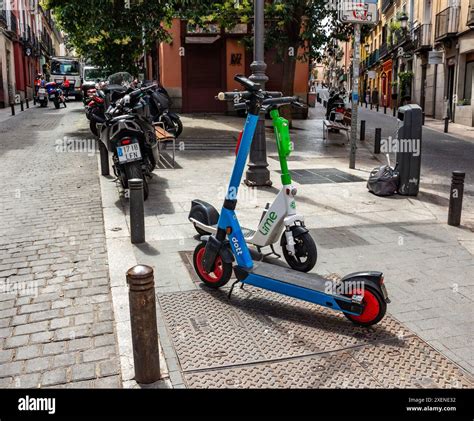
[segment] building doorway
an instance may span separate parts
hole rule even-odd
[[[448,111],[449,112],[448,116],[451,120],[453,117],[453,99],[454,95],[455,73],[455,64],[450,63],[448,66],[448,75],[447,79],[448,83],[447,89]],[[451,59],[450,62],[452,61]]]
[[[183,71],[183,112],[212,113],[221,113],[226,111],[226,104],[215,99],[216,95],[220,92],[226,90],[226,72],[225,67],[226,61],[224,40],[207,37],[189,37],[186,42]]]

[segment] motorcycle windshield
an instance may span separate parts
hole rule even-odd
[[[110,75],[107,81],[110,85],[117,85],[128,86],[134,81],[133,77],[130,73],[124,72],[120,72]]]

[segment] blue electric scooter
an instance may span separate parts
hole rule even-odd
[[[291,269],[266,263],[253,261],[235,212],[237,201],[237,195],[262,107],[267,110],[290,104],[295,101],[295,97],[285,97],[262,91],[259,85],[241,75],[236,75],[235,80],[245,87],[246,91],[222,93],[217,97],[224,101],[245,102],[248,114],[241,142],[234,167],[228,191],[218,223],[217,234],[210,236],[203,236],[200,243],[194,251],[193,261],[196,272],[202,281],[211,288],[220,288],[227,284],[234,270],[237,280],[232,287],[229,296],[237,283],[247,284],[327,307],[341,312],[355,324],[369,326],[376,324],[384,317],[389,301],[382,272],[361,272],[348,275],[338,282],[313,274],[302,273]]]

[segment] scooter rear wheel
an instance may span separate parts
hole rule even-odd
[[[379,322],[385,316],[387,305],[385,301],[379,293],[372,287],[365,285],[364,289],[352,291],[351,295],[357,294],[358,295],[363,295],[363,301],[364,309],[361,315],[357,316],[345,313],[343,314],[355,324],[362,326],[371,326]]]
[[[195,270],[202,282],[210,288],[217,289],[222,287],[227,284],[231,277],[232,273],[232,264],[224,262],[221,256],[217,257],[213,270],[211,273],[206,272],[204,268],[203,261],[206,245],[205,243],[201,243],[195,249],[193,257],[193,263]]]

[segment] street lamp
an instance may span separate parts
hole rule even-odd
[[[399,19],[401,26],[402,30],[406,30],[408,26],[408,21],[409,19],[407,15],[402,15]]]
[[[265,116],[261,113],[259,119],[251,148],[248,168],[246,175],[245,184],[250,187],[267,186],[271,186],[270,173],[268,169],[268,165],[266,153],[265,120]],[[261,88],[265,91],[265,84],[269,80],[265,73],[267,66],[264,60],[264,6],[265,0],[254,0],[254,60],[250,67],[252,71],[251,80],[260,84]]]

